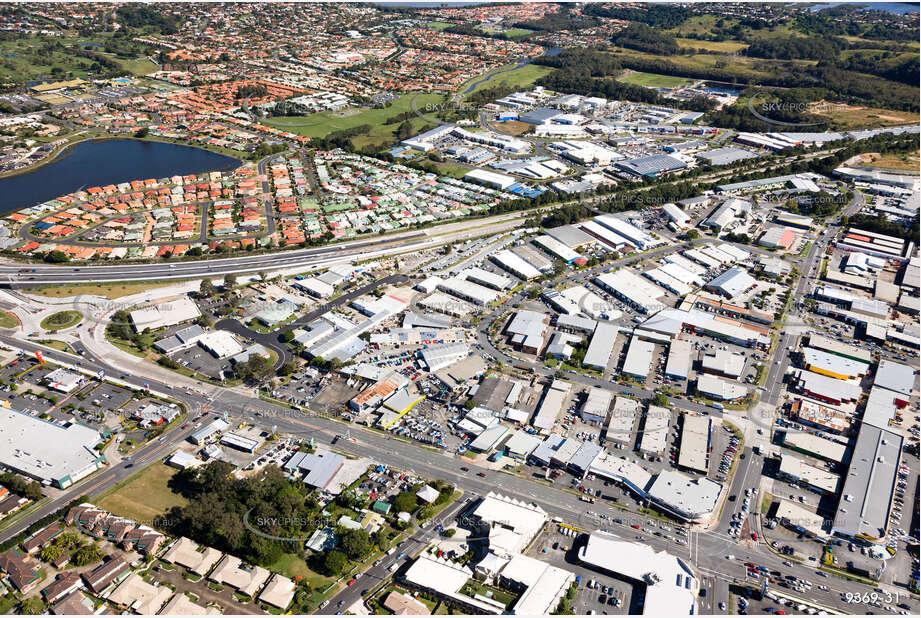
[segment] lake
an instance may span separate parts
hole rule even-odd
[[[197,148],[167,143],[124,139],[82,142],[63,152],[53,161],[33,171],[0,179],[0,215],[38,204],[83,188],[151,178],[161,178],[176,175],[198,174],[203,172],[234,169],[241,164],[241,160]]]
[[[920,11],[917,3],[899,3],[877,2],[859,2],[855,3],[861,10],[877,10],[895,14],[906,14]],[[815,12],[834,7],[847,3],[839,2],[832,2],[830,3],[820,4],[809,7],[810,11]]]

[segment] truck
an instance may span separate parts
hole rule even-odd
[[[589,503],[595,503],[595,499],[592,497],[588,497],[584,495],[580,496],[581,501]]]
[[[724,408],[724,406],[720,403],[712,403],[711,406],[712,407],[718,410],[723,410]]]
[[[393,573],[394,572],[399,568],[399,563],[396,562],[393,564],[387,569],[389,573]]]
[[[492,462],[496,462],[500,460],[503,456],[504,455],[504,451],[503,449],[499,449],[492,454],[488,457],[488,461]]]

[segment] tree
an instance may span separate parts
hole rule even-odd
[[[44,254],[43,260],[48,263],[62,263],[66,262],[70,259],[68,255],[62,251],[58,250],[53,250],[48,252]]]
[[[340,543],[347,556],[352,560],[358,560],[366,556],[371,549],[371,542],[370,537],[367,531],[363,529],[350,529],[340,536]]]
[[[248,381],[261,382],[267,379],[272,375],[273,365],[268,359],[258,355],[253,355],[246,361],[237,363],[235,370],[236,374],[241,378]]]
[[[700,232],[695,229],[689,229],[685,234],[685,239],[691,241],[700,238]]]
[[[200,293],[202,297],[209,298],[213,297],[217,294],[217,290],[211,280],[207,278],[202,280],[200,288]]]
[[[229,273],[225,275],[223,283],[223,288],[228,291],[234,288],[236,284],[236,275],[232,274],[233,273]]]
[[[145,127],[138,130],[134,133],[134,137],[137,138],[141,139],[146,138],[149,134],[149,129]]]
[[[348,562],[345,554],[337,550],[332,550],[324,557],[323,565],[328,575],[337,576],[341,574],[345,569]]]
[[[296,369],[296,364],[292,361],[285,361],[279,369],[278,374],[282,376],[287,376],[293,374]]]
[[[417,506],[417,496],[411,491],[407,490],[399,493],[393,501],[393,507],[398,512],[413,512]]]
[[[41,484],[36,481],[28,480],[9,472],[0,473],[0,486],[6,487],[11,492],[17,494],[33,501],[40,500],[43,496]]]
[[[653,405],[661,407],[669,407],[669,402],[668,398],[665,394],[661,393],[656,393],[653,399]]]
[[[96,543],[92,543],[85,545],[76,551],[71,558],[71,562],[75,567],[84,566],[95,562],[101,559],[102,557],[101,553]]]
[[[285,330],[281,336],[281,340],[286,343],[289,343],[294,340],[295,336],[296,336],[293,330]]]
[[[49,563],[55,561],[63,554],[64,548],[62,545],[55,543],[48,545],[42,549],[40,555],[42,560]]]
[[[27,615],[38,615],[44,613],[45,606],[39,597],[30,597],[23,600],[20,604],[20,613]]]
[[[412,136],[413,132],[413,128],[411,123],[407,120],[399,125],[396,136],[398,141],[401,141],[407,139]]]

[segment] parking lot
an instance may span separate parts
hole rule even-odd
[[[640,599],[635,599],[634,588],[631,584],[597,572],[581,565],[576,557],[580,543],[584,545],[584,537],[574,536],[571,529],[562,526],[550,525],[547,530],[541,533],[531,545],[528,554],[552,565],[571,571],[581,578],[572,605],[575,614],[586,614],[592,611],[598,614],[621,615],[641,613],[637,611],[631,611],[631,602],[635,603]]]
[[[228,374],[233,370],[228,358],[221,359],[216,357],[199,346],[196,345],[172,354],[170,358],[179,363],[188,369],[215,379],[220,380],[226,373]]]
[[[98,383],[94,382],[79,392],[67,403],[74,406],[72,413],[83,423],[116,427],[118,423],[115,412],[130,401],[134,395],[134,391],[128,388],[106,383]]]

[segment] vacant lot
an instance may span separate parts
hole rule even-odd
[[[115,61],[119,63],[123,69],[134,75],[147,75],[158,70],[158,66],[146,58],[124,59],[114,58]]]
[[[914,153],[898,154],[891,153],[883,155],[876,153],[868,153],[861,155],[859,163],[864,166],[891,169],[896,170],[917,171],[921,162],[919,158],[919,151],[915,151]]]
[[[452,26],[457,25],[449,22],[437,21],[425,23],[425,27],[435,30],[442,31]]]
[[[121,516],[127,517],[139,522],[154,522],[160,518],[173,506],[185,506],[188,500],[168,489],[169,480],[179,471],[161,462],[153,464],[121,485],[112,490],[96,503],[99,507]]]
[[[871,107],[846,105],[835,103],[816,102],[815,112],[830,119],[831,124],[838,129],[848,129],[870,127],[895,126],[909,124],[916,124],[919,119],[919,115],[915,113],[897,111]]]

